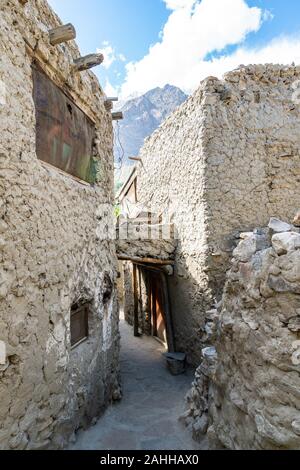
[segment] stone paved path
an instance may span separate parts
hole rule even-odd
[[[123,386],[123,398],[121,402],[111,406],[97,424],[88,430],[79,432],[77,441],[70,449],[101,450],[193,450],[201,448],[191,437],[189,433],[178,420],[184,409],[184,397],[190,386],[193,379],[193,372],[189,371],[184,375],[173,377],[167,370],[162,356],[163,348],[155,339],[149,337],[135,338],[131,329],[122,319],[120,324],[122,341],[121,346],[121,366]]]

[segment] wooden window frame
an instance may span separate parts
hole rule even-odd
[[[78,347],[79,345],[88,340],[89,336],[89,320],[90,304],[85,304],[80,306],[73,310],[71,306],[70,316],[70,320],[71,324],[70,326],[71,344],[71,348],[72,350]],[[72,317],[81,313],[84,315],[84,330],[85,328],[84,335],[77,341],[73,343],[72,342]]]

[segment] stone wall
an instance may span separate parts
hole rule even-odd
[[[113,139],[111,118],[104,108],[102,91],[95,76],[90,72],[75,73],[72,67],[73,59],[81,56],[75,42],[53,47],[49,43],[48,30],[62,24],[44,0],[31,0],[24,6],[17,0],[3,0],[1,4],[0,27],[0,77],[1,89],[0,124],[0,339],[6,350],[6,357],[0,367],[0,449],[24,449],[63,448],[78,428],[87,426],[95,417],[99,416],[107,403],[117,394],[119,337],[116,286],[116,258],[114,241],[102,241],[101,230],[113,222],[102,213],[101,204],[111,204],[113,200]],[[35,58],[51,79],[69,95],[73,100],[95,123],[96,133],[93,153],[97,163],[97,185],[82,184],[71,177],[44,165],[37,159],[35,143],[36,127],[31,63]],[[91,303],[89,340],[72,350],[70,344],[70,307],[77,301]]]
[[[256,234],[251,235],[235,249],[233,264],[228,274],[222,305],[219,323],[219,331],[216,347],[218,358],[216,370],[211,377],[212,381],[210,395],[210,414],[214,432],[224,446],[234,449],[300,449],[300,375],[300,344],[299,340],[300,326],[300,234],[292,227],[289,231],[272,235],[271,244],[267,235],[264,248],[262,245],[262,237]]]
[[[137,189],[138,201],[150,207],[151,211],[159,214],[168,209],[179,236],[176,258],[175,275],[170,281],[170,293],[176,338],[177,349],[188,353],[188,360],[198,365],[201,358],[201,346],[206,345],[206,313],[220,300],[231,254],[238,241],[240,231],[247,231],[267,224],[270,217],[276,215],[287,220],[297,211],[300,194],[299,176],[300,128],[300,108],[292,100],[294,82],[300,78],[300,68],[268,65],[243,67],[226,75],[223,80],[210,77],[202,82],[198,90],[182,106],[178,108],[146,142],[141,152],[142,164],[137,164]]]
[[[186,423],[193,430],[195,439],[201,439],[206,430],[213,446],[235,449],[300,449],[300,433],[299,390],[300,386],[299,369],[300,343],[299,339],[300,325],[300,276],[299,272],[300,260],[300,238],[299,229],[273,220],[268,229],[260,230],[244,235],[244,239],[235,250],[231,268],[228,273],[222,301],[215,316],[215,333],[211,338],[212,347],[203,351],[204,359],[197,372],[192,389],[188,396],[188,410],[184,417]]]

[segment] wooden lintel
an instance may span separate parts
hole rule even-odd
[[[27,0],[19,0],[19,4],[20,2],[23,6],[24,5],[29,1]]]
[[[116,112],[112,113],[112,120],[114,121],[118,120],[122,120],[124,117],[122,112]]]
[[[104,60],[104,58],[103,54],[99,53],[97,54],[90,54],[86,56],[75,59],[74,62],[75,70],[79,72],[82,71],[86,70],[101,64]]]
[[[50,43],[54,46],[61,43],[67,42],[76,38],[76,31],[74,27],[70,22],[69,24],[63,25],[53,29],[49,30]]]
[[[118,255],[118,259],[121,261],[131,261],[131,262],[139,264],[139,263],[146,264],[151,264],[164,266],[169,265],[173,266],[176,262],[173,260],[164,260],[160,259],[148,258],[132,257],[123,255]]]
[[[165,265],[152,265],[140,262],[136,262],[132,263],[143,268],[147,270],[154,271],[159,273],[163,272],[168,276],[173,276],[174,274],[174,265],[169,265],[171,264]]]

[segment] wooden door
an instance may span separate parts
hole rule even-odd
[[[167,345],[166,319],[164,309],[165,302],[164,295],[163,286],[160,273],[150,272],[150,284],[151,306],[151,314],[152,334],[160,340]]]

